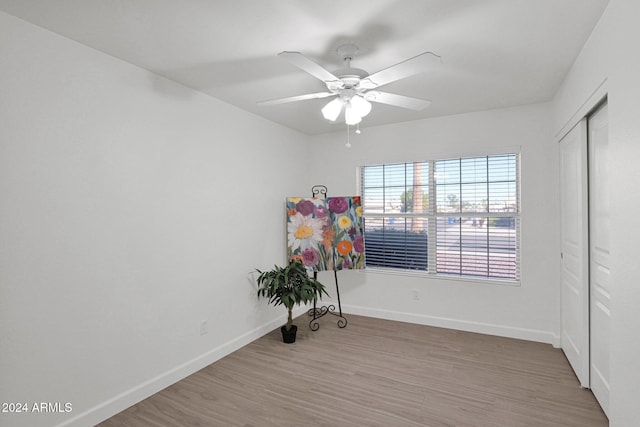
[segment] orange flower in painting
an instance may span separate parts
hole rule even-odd
[[[353,246],[351,242],[346,240],[342,240],[344,241],[340,241],[336,246],[336,249],[340,255],[346,256],[347,255],[351,252]]]
[[[302,255],[292,255],[289,260],[290,262],[293,261],[297,260],[298,261],[303,261],[303,259]]]
[[[289,217],[294,216],[297,212],[295,208],[289,208],[287,213]]]
[[[336,232],[331,228],[325,228],[323,231],[322,235],[323,239],[322,243],[328,252],[331,248],[333,244],[333,240],[335,236]]]

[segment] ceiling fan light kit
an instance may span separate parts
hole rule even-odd
[[[360,122],[362,118],[369,114],[372,108],[371,103],[359,95],[354,95],[349,101],[346,105],[345,119],[348,125],[354,125]],[[352,120],[349,120],[349,117],[352,117]]]
[[[343,108],[343,101],[339,98],[335,98],[324,106],[321,111],[325,119],[332,121],[336,120],[340,114]]]
[[[430,105],[431,101],[406,96],[371,90],[398,80],[427,71],[434,66],[441,63],[441,57],[430,52],[426,52],[370,75],[364,70],[351,67],[351,61],[359,50],[355,44],[344,44],[337,48],[338,54],[342,57],[345,67],[332,73],[316,63],[307,58],[299,52],[282,51],[278,56],[282,58],[325,83],[328,91],[259,102],[258,105],[266,106],[311,99],[335,97],[324,106],[321,111],[324,118],[332,122],[336,121],[344,110],[344,118],[347,125],[355,125],[360,123],[363,117],[367,116],[372,108],[371,102],[380,103],[419,111]]]

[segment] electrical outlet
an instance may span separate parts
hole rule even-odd
[[[411,296],[412,294],[412,299],[418,301],[416,300],[420,300],[420,294],[418,290],[412,290]]]
[[[204,335],[208,333],[208,321],[207,319],[203,319],[200,323],[200,335]]]

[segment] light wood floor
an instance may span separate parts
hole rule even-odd
[[[562,352],[545,344],[357,316],[347,315],[349,325],[344,329],[337,328],[334,315],[320,319],[320,329],[314,333],[308,329],[306,316],[295,320],[299,327],[297,343],[283,344],[278,329],[104,422],[101,427],[126,426],[253,426],[257,427],[310,426],[379,426],[384,427],[419,426],[559,426],[608,426],[608,421],[590,391],[581,388]]]

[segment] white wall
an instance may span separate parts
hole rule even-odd
[[[72,413],[0,415],[0,424],[14,426],[91,425],[205,365],[283,323],[286,314],[259,301],[246,273],[284,260],[283,200],[286,195],[310,191],[308,181],[291,180],[285,169],[308,152],[303,135],[284,128],[0,12],[0,299],[0,402],[70,402]],[[208,319],[209,334],[199,335],[200,320]]]
[[[607,87],[607,71],[609,67],[608,52],[608,46],[610,42],[607,29],[609,25],[608,13],[604,13],[594,29],[588,41],[583,47],[580,53],[556,94],[553,102],[554,108],[554,128],[556,139],[560,139],[606,95]]]
[[[617,427],[637,426],[640,417],[637,390],[640,379],[640,341],[637,334],[640,329],[640,266],[638,262],[638,243],[640,236],[637,213],[640,208],[640,169],[637,162],[640,157],[640,86],[637,79],[640,74],[640,59],[637,54],[637,42],[640,38],[640,28],[637,24],[637,19],[640,14],[640,3],[634,0],[610,0],[609,5],[555,99],[556,111],[556,122],[559,128],[568,121],[574,121],[596,102],[603,91],[597,87],[601,82],[606,81],[604,93],[608,93],[609,115],[609,143],[612,167],[612,185],[610,189],[611,216],[611,246],[612,262],[611,279],[612,293],[611,297],[610,398],[610,425]]]
[[[640,169],[637,164],[640,157],[640,58],[638,54],[640,3],[634,0],[612,0],[610,4],[611,16],[615,23],[611,30],[609,100],[611,161],[614,165],[612,175],[611,204],[612,216],[611,221],[612,279],[611,358],[611,426],[635,426],[640,418],[640,409],[637,390],[640,383],[640,271],[638,244],[640,240],[640,226],[637,213],[640,209]]]
[[[552,116],[550,103],[473,113],[363,129],[361,136],[351,136],[352,149],[345,148],[346,132],[314,137],[312,141],[313,154],[318,166],[314,173],[316,182],[327,184],[330,195],[357,194],[356,171],[360,165],[421,160],[451,156],[500,153],[521,147],[522,229],[522,249],[521,282],[520,286],[491,284],[481,282],[381,274],[370,272],[339,272],[341,298],[344,311],[412,322],[528,339],[557,344],[559,331],[558,277],[559,253],[548,249],[558,246],[557,148],[552,136]],[[321,276],[331,291],[333,278]],[[419,290],[420,301],[412,300],[412,290]]]

